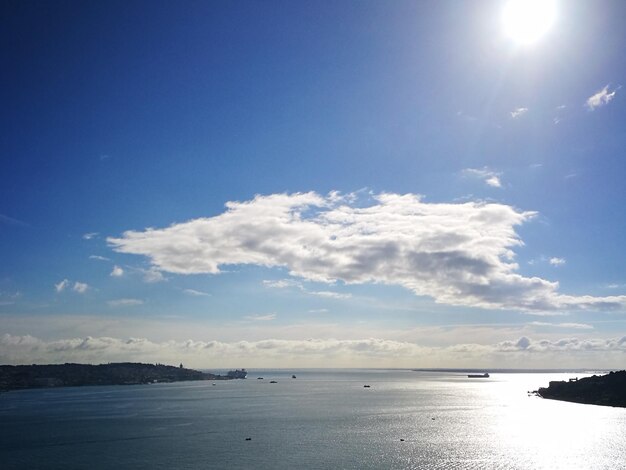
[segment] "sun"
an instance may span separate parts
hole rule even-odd
[[[509,0],[505,5],[502,12],[502,21],[505,34],[515,42],[520,45],[529,45],[536,42],[549,31],[556,19],[556,2],[553,0]]]

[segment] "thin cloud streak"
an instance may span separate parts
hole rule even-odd
[[[107,304],[112,307],[129,306],[135,306],[144,304],[143,300],[130,298],[123,298],[121,299],[117,299],[108,301]]]

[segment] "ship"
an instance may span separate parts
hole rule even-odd
[[[468,378],[488,378],[490,377],[489,373],[484,372],[486,373],[482,374],[468,374]]]
[[[242,368],[241,370],[237,369],[233,371],[234,370],[232,370],[227,373],[227,377],[233,379],[245,379],[247,376],[247,370]]]

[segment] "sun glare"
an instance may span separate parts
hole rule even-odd
[[[534,43],[540,39],[550,28],[556,19],[556,8],[555,1],[551,0],[509,0],[505,5],[503,10],[502,17],[503,25],[505,34],[515,42],[521,45],[529,45]]]

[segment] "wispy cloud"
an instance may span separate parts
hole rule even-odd
[[[347,299],[352,297],[352,295],[348,293],[341,293],[330,291],[307,291],[307,293],[317,296],[326,298],[341,299]]]
[[[110,274],[110,276],[115,277],[122,277],[124,274],[124,269],[119,266],[115,265],[113,268],[113,269]]]
[[[469,168],[462,170],[462,174],[466,177],[478,178],[482,180],[489,186],[497,188],[501,188],[502,186],[500,179],[501,173],[491,170],[486,167],[481,169],[477,169]]]
[[[86,233],[81,237],[86,240],[90,240],[95,238],[98,237],[99,233],[97,232],[89,232],[91,233]]]
[[[1,214],[0,215],[0,223],[2,224],[16,226],[27,226],[29,225],[20,220]]]
[[[281,289],[290,288],[295,288],[307,294],[321,297],[337,299],[345,299],[353,297],[348,293],[341,293],[330,291],[313,291],[308,289],[300,282],[293,279],[282,279],[278,280],[264,280],[263,283],[264,287]]]
[[[111,261],[109,258],[97,255],[90,255],[89,258],[90,259],[102,261]]]
[[[592,325],[580,323],[556,323],[542,322],[536,321],[529,324],[536,326],[541,326],[557,328],[570,329],[595,329]]]
[[[470,114],[468,114],[462,110],[458,110],[456,114],[457,117],[467,122],[472,123],[478,121],[478,118]]]
[[[108,301],[107,304],[112,307],[127,306],[134,306],[141,305],[145,302],[143,300],[131,298],[123,298],[121,299],[117,299]]]
[[[109,244],[118,252],[148,256],[157,270],[180,274],[219,273],[222,265],[244,264],[286,268],[294,278],[331,284],[339,280],[347,284],[377,283],[403,286],[418,295],[430,296],[438,303],[453,305],[538,312],[552,312],[582,309],[626,311],[626,296],[595,297],[566,295],[558,292],[558,283],[517,273],[514,248],[523,244],[514,227],[532,219],[537,213],[529,211],[524,212],[503,204],[476,202],[452,204],[424,203],[419,195],[376,194],[369,206],[343,204],[336,206],[323,196],[312,192],[258,196],[249,202],[227,202],[227,211],[217,216],[193,220],[164,228],[125,232],[121,238],[108,238]]]
[[[528,108],[524,107],[519,107],[509,113],[512,119],[515,119],[520,117],[527,113],[529,110]]]
[[[270,313],[272,314],[258,315],[252,315],[244,317],[246,320],[255,321],[271,321],[275,320],[278,316],[274,313]]]
[[[607,85],[596,93],[588,98],[586,102],[587,108],[592,111],[599,107],[603,106],[609,103],[615,97],[617,89],[612,90],[614,91],[609,92],[609,86]]]
[[[318,309],[312,309],[308,310],[308,313],[328,313],[329,311],[329,310],[325,308],[322,308]]]
[[[17,291],[9,293],[5,292],[0,292],[0,306],[13,305],[15,304],[18,299],[22,296],[21,292]]]
[[[70,288],[75,292],[82,294],[86,292],[89,288],[88,284],[76,281],[72,284],[68,279],[64,279],[56,284],[54,286],[57,293],[60,293]]]
[[[561,266],[565,264],[566,262],[567,261],[563,258],[555,257],[551,257],[549,260],[549,264],[553,266]]]
[[[263,280],[262,282],[265,287],[281,289],[295,287],[300,289],[304,289],[302,283],[292,279],[282,279],[278,280]]]
[[[183,289],[183,292],[186,294],[193,296],[211,296],[211,294],[193,289]]]
[[[70,286],[70,281],[67,279],[63,279],[63,280],[56,284],[54,286],[57,293],[63,292],[66,288]]]
[[[611,284],[606,285],[605,288],[610,289],[614,289],[625,288],[626,286],[626,284],[611,283]]]

